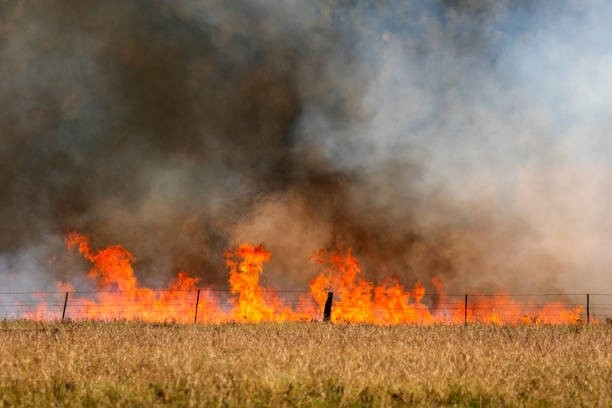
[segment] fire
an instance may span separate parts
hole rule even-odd
[[[318,251],[311,259],[323,268],[321,273],[311,280],[309,287],[293,304],[278,296],[280,292],[261,286],[260,281],[266,263],[270,261],[272,254],[261,245],[243,244],[225,253],[225,260],[229,275],[229,291],[217,291],[199,288],[199,279],[183,271],[163,290],[150,289],[140,285],[133,269],[134,256],[119,244],[96,251],[91,248],[88,238],[78,233],[70,233],[66,239],[68,250],[75,249],[92,265],[87,275],[96,288],[95,292],[75,292],[73,287],[66,283],[58,283],[58,289],[69,294],[69,310],[66,317],[73,319],[128,320],[212,323],[235,322],[247,323],[320,320],[329,291],[334,293],[332,323],[364,323],[380,325],[415,324],[461,324],[465,321],[491,324],[574,323],[581,321],[582,306],[569,307],[559,301],[539,305],[530,301],[520,302],[507,295],[470,295],[469,304],[463,296],[452,296],[447,294],[440,279],[434,278],[431,282],[436,291],[429,295],[421,282],[416,282],[411,290],[407,290],[396,277],[388,277],[378,284],[364,278],[358,261],[350,249],[344,251]],[[24,317],[36,319],[49,318],[52,307],[48,300],[41,296],[39,305]],[[59,294],[55,305],[61,304],[63,294]]]
[[[249,244],[243,244],[234,252],[229,251],[225,253],[226,263],[230,271],[229,281],[231,294],[235,294],[239,297],[233,300],[234,306],[233,312],[234,318],[238,321],[251,321],[258,322],[264,320],[270,320],[274,319],[274,308],[267,304],[263,296],[263,292],[259,284],[259,280],[260,276],[263,272],[263,264],[270,259],[271,253],[265,250],[262,245],[255,247]]]
[[[387,324],[416,323],[433,323],[433,318],[428,309],[421,302],[426,289],[418,282],[411,292],[405,290],[396,278],[389,278],[379,285],[375,285],[361,277],[361,271],[358,261],[352,254],[351,250],[347,250],[345,257],[339,252],[328,254],[322,250],[313,257],[316,262],[325,266],[325,270],[311,282],[310,288],[314,298],[322,308],[324,304],[327,292],[332,290],[338,299],[334,304],[334,313],[331,321],[341,322]]]
[[[70,233],[66,240],[68,250],[77,247],[81,255],[93,265],[87,275],[95,284],[97,288],[94,298],[73,296],[70,301],[72,311],[69,315],[75,318],[90,319],[116,319],[154,321],[168,321],[187,322],[192,320],[197,289],[198,278],[190,277],[186,272],[180,272],[166,290],[160,291],[140,286],[133,269],[134,256],[120,245],[112,246],[95,252],[91,249],[88,238],[78,233]],[[213,321],[219,312],[214,298],[211,293],[205,292],[203,296],[206,300],[204,304],[210,309],[207,313]],[[35,310],[35,315],[45,314],[45,308]]]
[[[226,265],[229,270],[229,278],[230,292],[238,297],[231,300],[234,306],[231,312],[232,319],[239,322],[285,321],[308,320],[312,311],[311,307],[306,310],[295,311],[284,303],[275,293],[264,289],[259,284],[259,279],[263,271],[263,265],[271,259],[271,253],[265,250],[262,245],[256,246],[249,244],[242,244],[234,251],[225,252]]]

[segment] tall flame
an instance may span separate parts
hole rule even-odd
[[[426,290],[418,281],[411,293],[406,291],[396,278],[388,278],[381,284],[377,286],[361,277],[361,270],[358,262],[349,248],[344,257],[339,251],[329,254],[324,251],[319,251],[313,258],[316,262],[325,266],[325,270],[310,283],[310,288],[314,298],[321,307],[325,304],[327,291],[333,291],[338,300],[334,304],[334,313],[331,321],[343,322],[389,324],[414,323],[433,323],[433,318],[427,308],[420,303]]]
[[[364,278],[358,261],[349,248],[344,252],[319,250],[311,259],[322,267],[321,273],[311,280],[309,287],[293,304],[278,296],[280,292],[261,286],[260,281],[265,265],[271,258],[271,253],[261,245],[242,244],[224,254],[229,274],[229,291],[226,295],[227,299],[220,299],[224,292],[198,288],[199,279],[181,271],[165,290],[154,290],[140,285],[132,267],[135,257],[119,244],[97,251],[93,251],[86,236],[72,232],[66,239],[68,249],[78,248],[81,255],[93,265],[87,275],[98,289],[90,297],[83,296],[87,292],[75,292],[70,284],[59,283],[58,288],[71,293],[69,317],[75,319],[134,319],[156,322],[166,321],[212,323],[230,322],[297,321],[319,320],[330,291],[334,293],[332,322],[367,323],[381,325],[450,323],[477,322],[494,324],[575,323],[580,322],[583,306],[569,307],[559,301],[538,305],[531,301],[519,302],[504,293],[494,296],[478,295],[472,296],[468,307],[462,299],[447,295],[439,278],[431,279],[436,292],[429,297],[422,283],[416,282],[411,290],[405,289],[396,277],[387,277],[379,285]],[[51,305],[42,298],[41,303],[24,317],[43,318],[50,315]]]
[[[226,264],[229,270],[229,278],[230,292],[238,297],[231,300],[234,307],[230,313],[232,320],[244,322],[279,321],[309,320],[313,307],[306,307],[297,311],[288,306],[272,291],[266,290],[259,285],[259,280],[263,270],[263,265],[271,259],[271,253],[264,249],[262,245],[256,246],[249,244],[242,244],[234,251],[229,251],[225,253]],[[301,301],[302,305],[307,306],[308,302]]]

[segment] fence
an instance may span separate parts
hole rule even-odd
[[[162,290],[139,289],[127,291],[56,291],[0,292],[0,319],[64,320],[126,320],[167,321],[187,323],[208,323],[238,321],[250,322],[267,321],[317,321],[356,322],[386,324],[419,323],[444,323],[465,324],[483,322],[488,323],[569,323],[612,322],[612,294],[598,293],[533,293],[511,294],[424,294],[420,298],[371,293],[327,293],[327,297],[317,302],[308,291],[289,291],[263,290],[248,294],[238,294],[225,290],[200,289],[194,290]]]

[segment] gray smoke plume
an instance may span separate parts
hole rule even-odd
[[[612,286],[609,272],[612,225],[608,212],[612,190],[610,121],[612,60],[610,50],[612,7],[605,2],[398,1],[314,2],[250,0],[248,1],[64,1],[0,3],[0,140],[0,274],[11,288],[40,289],[59,279],[75,280],[87,266],[74,254],[66,254],[61,238],[72,229],[91,236],[94,248],[120,243],[136,255],[139,278],[147,284],[160,287],[180,268],[200,277],[203,283],[224,287],[223,251],[241,241],[263,242],[273,255],[265,276],[266,283],[283,289],[304,288],[317,269],[307,258],[315,249],[352,247],[369,279],[395,274],[408,286],[418,279],[428,286],[431,277],[442,277],[450,290],[583,290]]]

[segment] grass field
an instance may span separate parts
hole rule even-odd
[[[578,326],[436,326],[428,327],[408,326],[386,327],[297,323],[246,325],[182,325],[123,322],[38,323],[5,321],[0,324],[0,405],[54,406],[143,406],[160,405],[189,406],[495,406],[612,406],[612,325]]]

